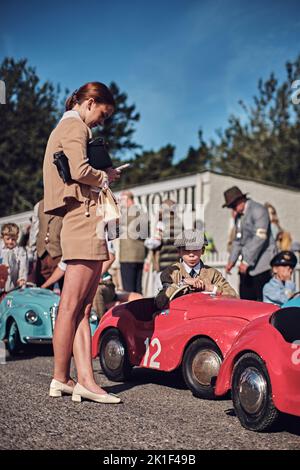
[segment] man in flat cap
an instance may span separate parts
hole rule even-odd
[[[263,301],[263,286],[271,279],[270,270],[270,262],[276,252],[276,247],[275,242],[271,233],[269,216],[267,208],[260,204],[250,199],[235,185],[224,192],[225,202],[223,206],[233,210],[236,228],[236,235],[233,241],[230,255],[226,270],[229,273],[240,257],[241,261],[239,266],[240,280],[240,297],[243,299]]]
[[[198,230],[185,230],[175,239],[174,244],[179,250],[180,261],[174,263],[163,270],[161,274],[161,282],[163,287],[156,297],[156,304],[159,309],[165,308],[168,303],[171,296],[182,286],[189,286],[198,291],[205,290],[216,294],[220,294],[231,297],[239,297],[235,291],[226,280],[219,271],[211,267],[204,265],[201,258],[205,250],[205,238],[204,233]]]

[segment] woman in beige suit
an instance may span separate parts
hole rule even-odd
[[[99,281],[103,262],[109,258],[105,239],[97,234],[97,226],[101,221],[97,208],[100,188],[120,177],[120,171],[110,168],[104,172],[90,167],[87,157],[87,144],[91,136],[91,128],[104,122],[114,112],[115,104],[112,94],[106,86],[99,82],[91,82],[82,86],[69,97],[66,103],[66,111],[57,126],[50,135],[45,154],[43,170],[44,180],[44,209],[46,214],[62,215],[63,219],[61,235],[62,257],[67,264],[67,268],[53,337],[54,359],[54,377],[50,386],[50,397],[60,397],[63,393],[72,394],[73,401],[79,401],[84,398],[103,403],[119,403],[120,399],[114,395],[106,393],[95,381],[92,366],[89,318],[93,300]],[[53,153],[63,151],[68,158],[72,182],[64,184],[53,162]],[[75,360],[78,381],[76,385],[70,377],[70,367],[72,352]]]

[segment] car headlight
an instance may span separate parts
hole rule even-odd
[[[28,323],[32,323],[32,324],[37,322],[38,318],[38,315],[32,310],[28,310],[25,314],[25,318]]]
[[[93,322],[97,322],[98,320],[98,318],[96,314],[94,313],[93,312],[90,316],[90,321]]]

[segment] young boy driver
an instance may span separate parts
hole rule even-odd
[[[220,293],[225,296],[238,298],[238,295],[218,270],[206,265],[202,262],[201,257],[204,253],[205,249],[205,243],[204,234],[198,230],[186,230],[180,236],[176,238],[174,244],[179,250],[180,261],[173,264],[162,271],[161,275],[162,289],[157,295],[155,300],[157,308],[161,309],[165,308],[169,301],[169,299],[178,288],[184,285],[190,285],[193,289],[201,291],[203,290],[215,293]]]
[[[297,256],[291,251],[280,251],[271,261],[272,273],[273,277],[263,288],[263,301],[269,303],[274,303],[280,307],[296,292],[296,288],[295,284],[292,280],[293,271],[297,263]]]

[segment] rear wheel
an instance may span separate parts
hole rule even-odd
[[[249,430],[256,431],[265,431],[269,430],[274,426],[280,415],[279,411],[275,407],[272,398],[272,393],[269,375],[266,367],[262,359],[254,353],[246,353],[238,360],[233,370],[232,387],[232,398],[235,411],[243,427]]]
[[[113,329],[107,331],[101,336],[100,341],[99,359],[101,367],[107,378],[113,381],[125,381],[130,379],[132,370],[127,351],[126,344],[118,330]]]
[[[222,353],[214,342],[206,337],[197,339],[189,345],[185,352],[182,364],[183,377],[187,385],[196,397],[207,399],[215,399],[214,386],[222,361]]]
[[[7,344],[8,350],[9,352],[12,356],[17,354],[20,350],[22,345],[17,324],[14,319],[12,320],[8,328],[7,340]]]

